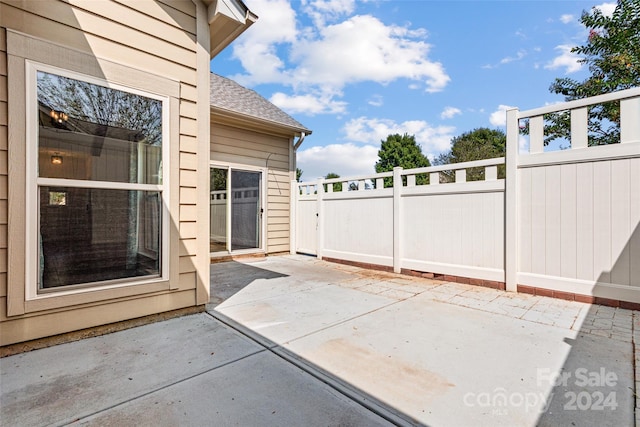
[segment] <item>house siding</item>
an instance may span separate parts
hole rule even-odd
[[[0,0],[0,345],[4,345],[195,305],[197,300],[196,292],[199,276],[208,278],[208,271],[198,273],[199,258],[207,255],[197,255],[198,205],[204,199],[197,195],[207,183],[199,184],[197,155],[198,147],[198,111],[197,70],[198,58],[196,5],[191,1],[114,1],[110,2],[83,0],[35,2]],[[8,149],[8,102],[7,77],[7,29],[22,33],[26,36],[89,54],[98,58],[174,81],[178,88],[179,98],[171,103],[172,111],[180,111],[171,117],[172,135],[169,144],[180,144],[171,159],[172,192],[176,180],[180,180],[176,195],[180,207],[171,212],[171,233],[179,233],[179,244],[171,247],[171,257],[180,257],[176,264],[180,274],[172,274],[171,289],[136,295],[135,285],[131,287],[131,295],[114,294],[114,298],[93,302],[80,296],[72,307],[42,307],[24,314],[8,316],[7,295],[14,287],[7,285],[8,197],[7,177]]]
[[[211,160],[255,167],[267,167],[267,219],[266,228],[267,236],[266,253],[275,253],[289,251],[289,231],[290,185],[292,174],[290,170],[290,136],[263,133],[256,131],[217,123],[212,118],[211,133]]]

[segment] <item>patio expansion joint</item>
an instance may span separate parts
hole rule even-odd
[[[182,383],[186,382],[203,375],[225,367],[240,361],[247,359],[268,350],[264,348],[260,348],[243,356],[233,359],[216,366],[185,377],[173,382],[166,384],[160,386],[130,398],[84,415],[72,419],[68,419],[54,425],[63,426],[73,423],[78,423],[89,418],[135,401],[154,394]]]
[[[375,414],[397,426],[418,426],[417,421],[371,396],[365,396],[356,388],[340,378],[336,377],[307,361],[282,345],[272,342],[258,333],[221,313],[214,310],[206,313],[213,318],[263,347],[267,351],[271,353],[331,388],[353,402],[369,410]],[[403,301],[394,301],[394,302],[364,314],[328,326],[305,336],[333,327],[359,317]]]
[[[271,295],[273,296],[268,296],[256,297],[255,299],[251,299],[232,304],[225,305],[224,309],[246,305],[254,303],[261,301],[266,301],[279,297]],[[216,311],[217,308],[229,300],[229,299],[224,300],[216,305],[211,303],[207,303],[205,312]],[[299,289],[289,292],[290,295],[307,292],[313,289],[313,287],[307,288]],[[328,283],[324,285],[332,285]]]
[[[385,309],[413,298],[414,297],[411,297],[401,300],[394,301],[363,313],[347,318],[325,326],[303,335],[294,338],[287,341],[282,344],[289,344],[299,340],[327,330],[347,323],[356,319],[363,317],[381,310]]]

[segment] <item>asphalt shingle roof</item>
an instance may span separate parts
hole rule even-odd
[[[253,90],[244,87],[230,79],[211,73],[210,78],[211,85],[210,100],[211,106],[222,109],[268,121],[288,127],[310,134],[310,130]]]

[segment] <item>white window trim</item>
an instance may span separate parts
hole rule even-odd
[[[268,181],[268,168],[248,165],[238,163],[210,161],[209,168],[214,168],[252,172],[262,172],[261,187],[261,200],[260,206],[263,212],[260,224],[260,244],[258,248],[235,250],[229,250],[214,252],[210,252],[210,256],[215,257],[229,255],[237,255],[246,254],[267,253],[267,213]],[[227,239],[230,238],[231,221],[227,221]],[[227,217],[231,218],[230,206],[229,202],[227,205]],[[230,191],[230,181],[228,180],[227,189],[228,194]]]
[[[169,206],[171,198],[169,178],[170,172],[170,98],[165,96],[114,83],[88,75],[25,59],[26,95],[26,193],[25,197],[26,211],[34,213],[26,218],[25,263],[25,301],[37,300],[104,290],[170,281],[170,211]],[[75,180],[38,177],[38,119],[37,96],[37,71],[54,74],[162,101],[162,185]],[[38,200],[38,187],[49,186],[57,186],[127,190],[141,190],[160,191],[162,200],[161,229],[161,273],[160,277],[126,279],[115,282],[88,284],[80,288],[66,289],[62,288],[38,294],[39,257],[38,226],[40,216]]]

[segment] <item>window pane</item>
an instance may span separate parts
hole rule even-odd
[[[211,191],[210,196],[210,252],[226,251],[227,217],[227,179],[228,169],[210,168],[210,187]]]
[[[261,209],[260,192],[261,172],[253,172],[237,171],[231,170],[231,204],[232,226],[231,238],[232,250],[256,248],[260,248],[260,229]]]
[[[40,177],[153,184],[161,184],[162,166],[162,101],[74,79],[39,71],[37,75],[39,134],[39,155],[38,168]]]
[[[127,278],[160,275],[161,209],[161,196],[160,192],[122,190],[49,187],[40,187],[39,257],[40,261],[40,289]],[[59,200],[60,194],[64,194],[64,204],[50,204],[51,199]]]

